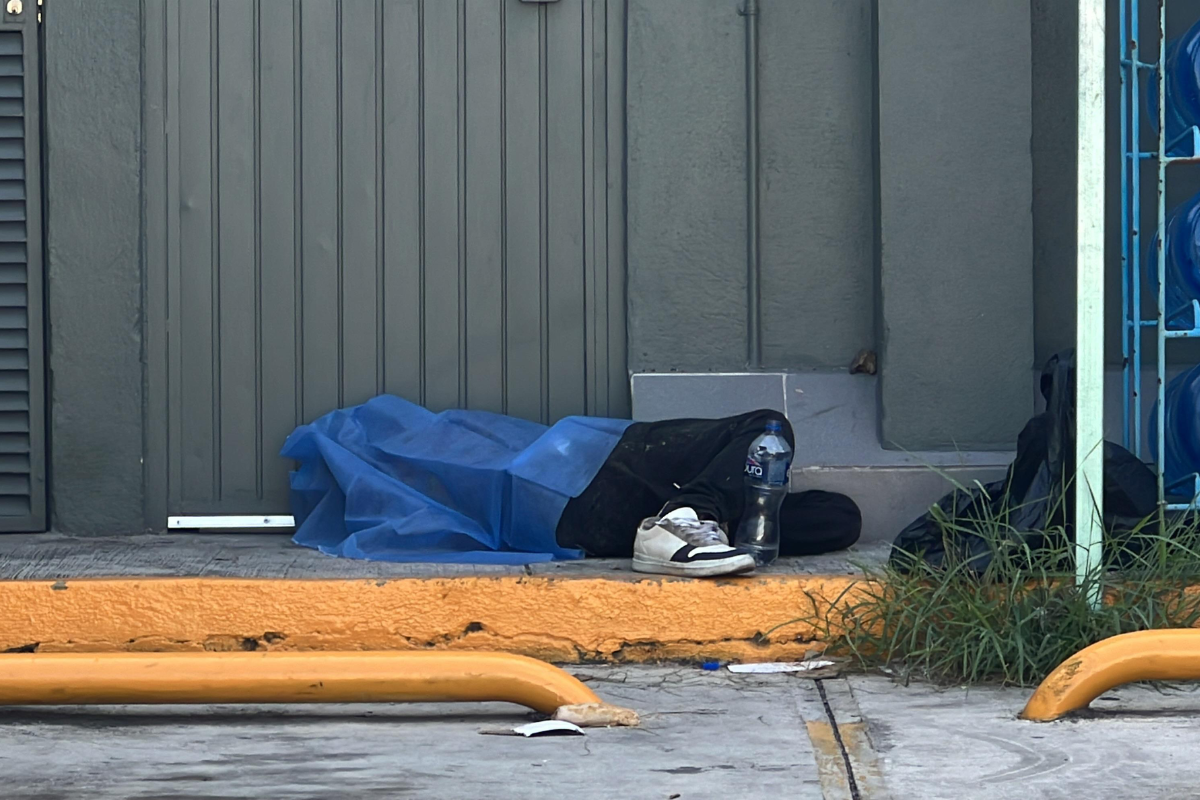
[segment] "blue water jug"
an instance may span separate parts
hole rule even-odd
[[[1167,143],[1172,146],[1192,126],[1200,126],[1200,22],[1196,22],[1183,36],[1168,43],[1166,54],[1166,94],[1168,103],[1166,111]],[[1146,84],[1146,105],[1152,124],[1157,132],[1158,113],[1157,70],[1152,70]],[[1172,147],[1173,152],[1178,148]]]
[[[1192,299],[1200,299],[1200,193],[1170,211],[1167,217],[1165,255],[1167,281],[1166,302],[1168,327],[1179,330],[1192,329],[1197,321],[1193,312]],[[1143,262],[1149,291],[1157,293],[1157,234],[1154,235]]]
[[[1165,481],[1169,485],[1176,483],[1200,471],[1200,364],[1177,376],[1169,382],[1165,394],[1166,413],[1164,447],[1165,451],[1164,468]],[[1157,460],[1157,402],[1152,410],[1148,436],[1152,456]],[[1187,489],[1179,494],[1191,494]]]

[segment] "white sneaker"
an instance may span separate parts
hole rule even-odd
[[[755,567],[754,557],[744,550],[730,546],[726,534],[715,522],[701,521],[693,509],[683,508],[657,519],[651,518],[644,520],[636,534],[632,567],[634,571],[688,577],[710,577],[741,574],[753,571]]]

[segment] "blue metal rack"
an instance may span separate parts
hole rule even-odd
[[[1141,334],[1146,327],[1156,330],[1155,368],[1157,401],[1156,429],[1150,432],[1156,439],[1159,502],[1169,510],[1196,508],[1200,497],[1200,475],[1192,475],[1180,481],[1164,484],[1165,430],[1166,347],[1169,340],[1200,338],[1200,327],[1186,330],[1168,329],[1168,320],[1182,309],[1166,309],[1166,254],[1164,250],[1168,169],[1171,165],[1200,163],[1200,129],[1193,127],[1171,141],[1166,141],[1167,105],[1165,73],[1166,39],[1166,0],[1159,0],[1155,37],[1159,56],[1152,63],[1140,59],[1139,0],[1120,0],[1119,26],[1121,96],[1120,100],[1122,169],[1121,174],[1122,253],[1123,365],[1123,445],[1137,454],[1142,448],[1142,425],[1141,378],[1144,359]],[[1141,311],[1142,261],[1141,164],[1148,159],[1157,162],[1156,252],[1158,281],[1155,316],[1144,320]],[[1142,151],[1141,83],[1157,71],[1158,116],[1154,150]],[[1192,300],[1194,325],[1200,325],[1200,303]]]

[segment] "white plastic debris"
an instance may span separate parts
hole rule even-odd
[[[514,727],[513,732],[518,735],[526,737],[572,735],[585,735],[584,730],[573,723],[559,720],[546,720]]]
[[[479,730],[479,734],[498,736],[521,736],[527,738],[553,736],[570,736],[585,735],[585,731],[572,723],[558,720],[546,720],[512,727],[492,728]]]
[[[815,659],[797,662],[777,662],[738,664],[731,664],[727,667],[730,672],[739,673],[764,674],[793,673],[812,671],[834,666],[835,662],[827,660],[820,660]]]

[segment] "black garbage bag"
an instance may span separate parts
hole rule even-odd
[[[983,572],[989,564],[994,540],[978,533],[986,525],[994,532],[998,527],[1033,550],[1064,544],[1047,540],[1047,536],[1073,537],[1074,483],[1072,476],[1075,461],[1074,350],[1053,355],[1041,373],[1040,390],[1047,403],[1046,411],[1031,418],[1018,437],[1016,456],[1004,480],[978,487],[957,489],[939,500],[938,505],[906,527],[893,542],[891,563],[901,569],[916,556],[937,568],[947,559],[946,547],[958,548],[957,558],[969,563],[974,571]],[[1157,510],[1157,482],[1155,473],[1131,452],[1111,442],[1104,442],[1103,502],[1106,537],[1121,539]],[[952,520],[955,528],[949,536],[940,520]]]

